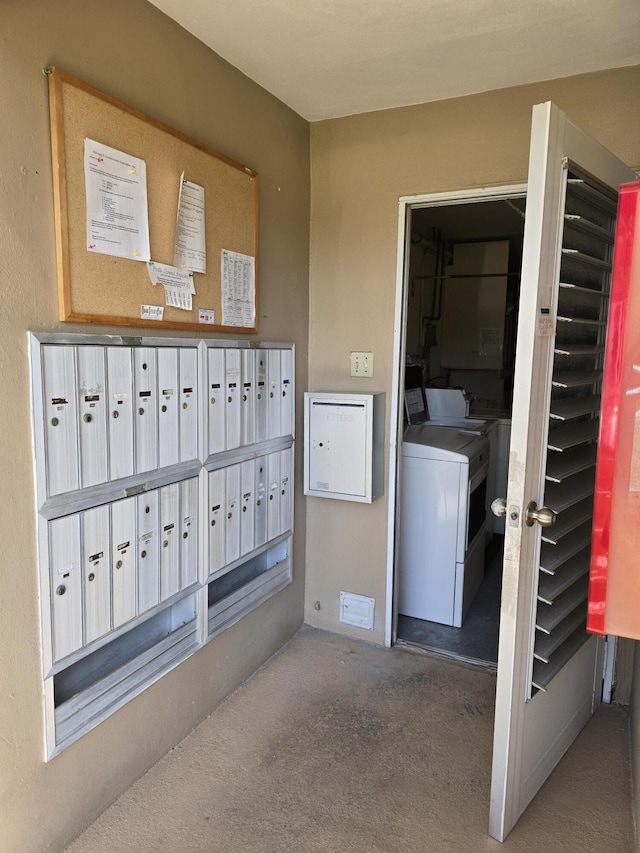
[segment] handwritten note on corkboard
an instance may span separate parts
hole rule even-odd
[[[54,68],[49,76],[60,320],[81,322],[191,329],[206,331],[257,332],[257,319],[252,327],[222,325],[221,255],[224,250],[257,258],[257,206],[258,178],[255,172],[137,110]],[[95,140],[146,162],[149,230],[152,261],[173,265],[180,175],[205,189],[207,272],[194,274],[195,290],[191,311],[165,306],[164,287],[152,285],[145,262],[87,251],[87,241],[84,154],[84,139]],[[163,320],[141,319],[141,306],[163,306]],[[206,322],[198,322],[201,314]]]

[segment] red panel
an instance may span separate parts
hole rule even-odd
[[[638,242],[640,180],[620,187],[606,350],[596,476],[587,629],[596,634],[611,633],[640,638],[640,499],[640,285],[640,247]]]

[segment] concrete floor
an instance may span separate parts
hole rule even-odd
[[[424,853],[480,853],[487,851],[552,853],[602,851],[628,853],[634,849],[631,798],[628,718],[625,710],[614,705],[600,708],[503,845],[486,836],[487,826],[495,676],[487,671],[397,649],[389,650],[305,627],[272,659],[130,789],[71,845],[67,853],[156,852],[179,853]]]

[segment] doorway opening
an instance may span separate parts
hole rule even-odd
[[[398,604],[395,641],[484,666],[497,667],[504,529],[504,520],[491,513],[492,500],[506,496],[513,383],[526,195],[523,186],[470,198],[422,200],[408,206],[405,233],[404,317],[398,394],[403,410],[398,427],[398,466],[401,470],[396,532],[395,587]]]

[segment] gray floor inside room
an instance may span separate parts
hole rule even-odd
[[[400,641],[460,657],[472,661],[493,666],[497,666],[503,550],[503,537],[496,535],[486,550],[484,579],[461,628],[457,628],[402,615],[398,616],[397,636]]]
[[[629,853],[633,848],[628,718],[624,708],[601,706],[503,846],[487,836],[495,676],[491,671],[404,649],[390,650],[305,627],[272,659],[130,789],[70,846],[67,853],[115,853],[120,851],[186,853],[455,853],[547,851]]]

